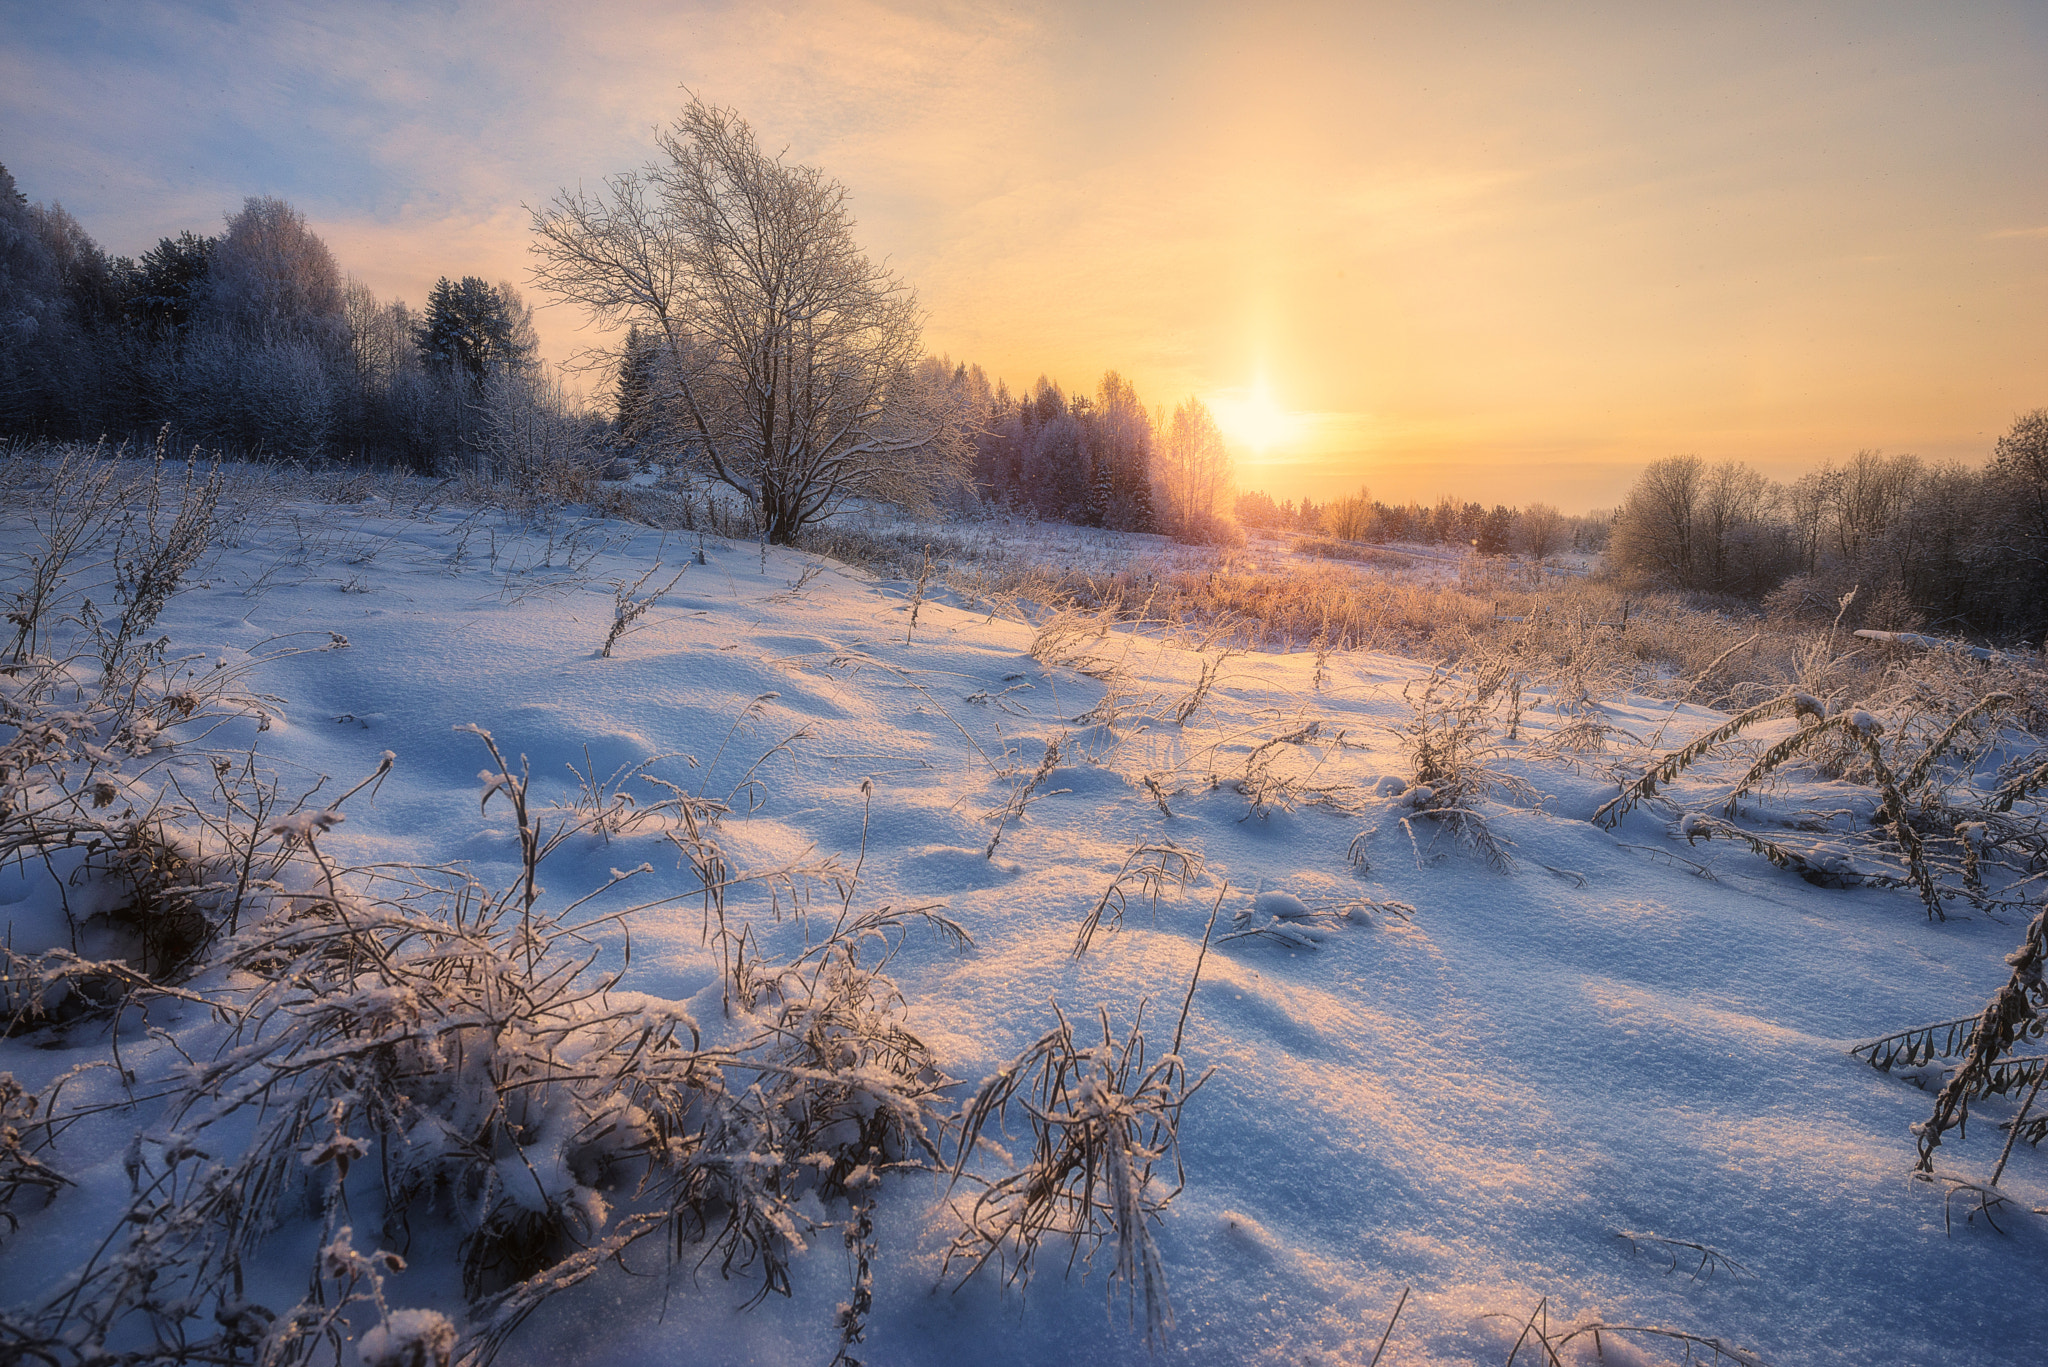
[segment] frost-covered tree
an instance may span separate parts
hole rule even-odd
[[[1102,525],[1121,531],[1150,531],[1154,529],[1151,466],[1154,459],[1155,434],[1150,417],[1133,384],[1113,369],[1103,374],[1092,413],[1095,461],[1094,486]]]
[[[1615,522],[1608,556],[1617,568],[1636,579],[1679,588],[1701,589],[1760,597],[1788,573],[1796,551],[1788,524],[1777,516],[1781,493],[1769,480],[1740,462],[1724,461],[1711,465],[1694,454],[1654,461],[1637,481]]]
[[[1368,488],[1362,486],[1357,494],[1333,499],[1323,505],[1319,517],[1320,528],[1328,535],[1339,540],[1360,541],[1367,539],[1373,528],[1375,520],[1373,505]]]
[[[615,427],[622,436],[631,441],[638,441],[654,435],[658,417],[654,399],[658,389],[657,376],[660,358],[653,336],[636,324],[630,327],[616,363],[615,398]]]
[[[2019,527],[2035,543],[2030,551],[2020,551],[2038,560],[2048,552],[2048,408],[2040,408],[2017,417],[2011,429],[1997,440],[1990,464],[1990,473],[2011,496]]]
[[[349,350],[346,288],[336,258],[293,206],[275,197],[250,197],[227,224],[206,265],[203,289],[194,290],[189,333],[171,358],[160,358],[161,410],[182,435],[205,444],[311,460],[328,454],[354,381]]]
[[[1568,536],[1567,519],[1554,505],[1538,502],[1521,509],[1517,520],[1519,545],[1522,551],[1538,561],[1542,561],[1562,548]]]
[[[1161,458],[1156,473],[1163,512],[1175,536],[1197,540],[1209,539],[1231,484],[1231,463],[1222,433],[1205,404],[1192,396],[1178,405],[1166,427]]]
[[[1680,455],[1657,461],[1648,466],[1631,490],[1617,520],[1610,555],[1623,571],[1676,586],[1692,587],[1696,581],[1696,512],[1706,464],[1698,455]]]
[[[1504,556],[1512,549],[1516,519],[1515,511],[1503,505],[1497,505],[1481,517],[1473,542],[1480,555]]]
[[[2012,624],[2038,643],[2048,643],[2048,407],[2018,416],[2009,432],[1997,441],[1987,474],[1995,488],[1998,516],[1986,519],[1981,540],[1991,554],[1982,558],[1997,564],[2010,588],[2004,599],[2013,606]]]
[[[109,410],[108,341],[119,332],[120,298],[119,267],[60,204],[29,204],[4,167],[0,167],[0,427],[46,435],[86,435],[102,422]]]
[[[919,368],[921,319],[912,290],[857,248],[846,188],[817,170],[764,154],[739,114],[693,99],[657,140],[664,159],[610,178],[600,194],[566,190],[533,215],[537,284],[587,309],[604,327],[639,325],[654,337],[663,359],[658,400],[709,473],[747,498],[773,542],[785,542],[850,498],[869,497],[927,509],[940,488],[966,478],[972,458],[957,392],[943,377]]]
[[[307,225],[304,215],[280,198],[251,196],[240,212],[230,217],[212,257],[208,280],[208,320],[228,325],[248,336],[299,337],[320,344],[338,344],[344,332],[344,278],[329,248]]]

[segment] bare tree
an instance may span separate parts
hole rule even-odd
[[[1631,490],[1615,524],[1610,555],[1624,572],[1676,585],[1691,586],[1695,579],[1695,521],[1706,465],[1696,454],[1670,457],[1650,463]]]
[[[1362,541],[1368,537],[1374,522],[1374,512],[1368,487],[1362,486],[1357,494],[1334,499],[1324,505],[1320,517],[1322,529],[1330,536],[1341,540]]]
[[[1207,539],[1223,499],[1231,483],[1231,463],[1222,434],[1205,404],[1192,396],[1177,406],[1165,429],[1165,447],[1158,472],[1166,519],[1177,537],[1194,540]]]
[[[1529,555],[1541,562],[1562,548],[1568,534],[1566,518],[1555,506],[1544,503],[1535,503],[1521,510],[1519,521],[1522,546]]]
[[[1827,490],[1836,553],[1844,563],[1854,563],[1866,548],[1878,542],[1912,502],[1912,491],[1921,474],[1921,462],[1914,456],[1885,457],[1881,452],[1863,449],[1838,470],[1831,461],[1819,472]]]
[[[1616,568],[1633,577],[1674,587],[1760,595],[1780,580],[1794,559],[1793,528],[1776,518],[1781,491],[1760,473],[1735,460],[1709,465],[1694,454],[1655,461],[1644,470],[1615,521],[1609,555]]]
[[[748,125],[736,113],[693,99],[657,141],[665,159],[610,178],[598,195],[566,190],[533,216],[536,285],[585,308],[607,329],[638,324],[660,351],[652,386],[705,470],[743,495],[759,514],[770,541],[784,542],[852,497],[872,497],[924,509],[942,485],[966,478],[972,457],[957,389],[918,369],[921,317],[911,290],[855,247],[846,188],[816,170],[762,154]]]
[[[413,339],[417,324],[411,310],[401,301],[382,302],[358,277],[349,276],[344,287],[344,310],[350,359],[360,384],[386,383],[397,373],[417,363],[417,351]]]

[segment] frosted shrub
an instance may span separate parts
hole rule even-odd
[[[363,1367],[448,1367],[457,1341],[457,1329],[445,1316],[431,1310],[393,1310],[363,1335],[357,1346]]]
[[[1946,1072],[1929,1119],[1913,1126],[1918,1152],[1915,1175],[1926,1181],[1946,1181],[1955,1192],[1974,1192],[1987,1219],[2004,1200],[1996,1189],[2016,1141],[2023,1138],[2036,1147],[2048,1136],[2048,1115],[2033,1114],[2048,1069],[2037,1053],[2027,1054],[2048,1030],[2048,909],[2031,917],[2017,951],[2006,957],[2011,973],[1976,1015],[1916,1027],[1858,1045],[1851,1051],[1882,1071],[1921,1069],[1938,1077]],[[1984,1184],[1936,1168],[1935,1157],[1948,1132],[1966,1133],[1971,1106],[1995,1095],[2020,1098],[2017,1113],[2000,1127],[2007,1131],[2002,1152]]]

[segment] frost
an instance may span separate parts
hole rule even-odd
[[[364,1333],[357,1346],[363,1367],[445,1367],[450,1362],[457,1340],[456,1327],[445,1315],[431,1309],[401,1309],[389,1312],[382,1321]]]
[[[323,810],[297,813],[281,818],[269,827],[270,833],[284,837],[303,841],[316,833],[324,833],[332,830],[346,819],[346,814],[338,811]]]

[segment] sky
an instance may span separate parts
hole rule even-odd
[[[1571,512],[1618,502],[1645,462],[1678,453],[1744,460],[1781,479],[1866,448],[1978,463],[2017,416],[2048,399],[2048,4],[1352,4],[604,3],[0,3],[0,157],[31,200],[62,202],[110,252],[135,255],[181,229],[215,231],[248,194],[285,197],[378,295],[419,303],[439,274],[526,282],[530,208],[653,157],[655,133],[691,94],[740,111],[765,144],[849,187],[861,243],[917,287],[929,350],[979,364],[1017,389],[1045,374],[1073,392],[1118,369],[1157,407],[1200,396],[1232,437],[1239,486],[1319,499],[1367,486],[1377,498],[1556,504]],[[565,305],[537,312],[544,355],[563,363],[597,339]]]

